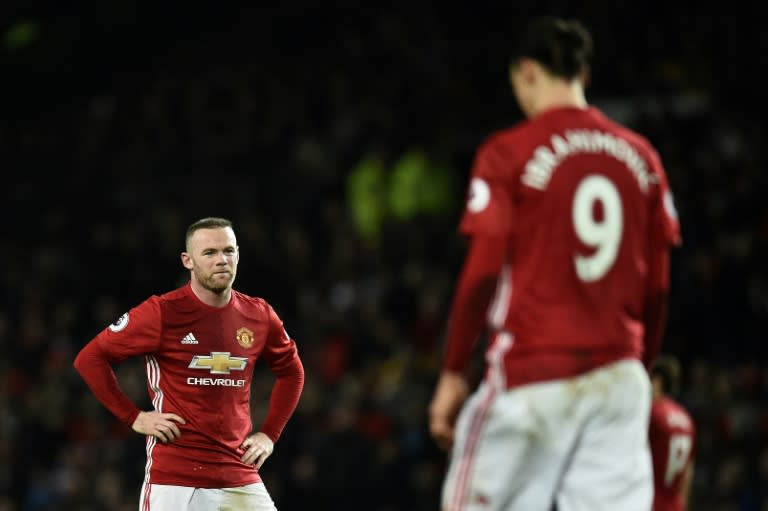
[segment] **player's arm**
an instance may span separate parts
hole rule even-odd
[[[116,417],[122,422],[131,426],[139,414],[140,410],[121,389],[111,364],[119,360],[107,354],[101,346],[97,336],[83,347],[74,360],[74,366],[80,375],[97,399]]]
[[[467,254],[455,289],[450,311],[446,343],[442,369],[433,398],[428,409],[431,434],[439,446],[446,449],[452,444],[454,423],[459,410],[468,394],[465,372],[471,360],[473,351],[487,324],[487,312],[496,288],[496,284],[507,254],[508,242],[515,220],[512,193],[515,180],[510,180],[509,170],[514,159],[505,146],[492,137],[479,148],[475,158],[467,196],[467,202],[459,230],[468,237],[469,243]]]
[[[140,306],[132,310],[99,334],[81,349],[74,361],[74,366],[94,395],[114,416],[140,434],[155,436],[163,442],[173,441],[181,435],[175,422],[184,423],[183,419],[173,414],[163,414],[155,411],[147,412],[141,411],[122,390],[111,365],[133,356],[151,352],[159,340],[159,328],[153,327],[153,322],[147,317],[160,312],[147,302]]]
[[[650,370],[660,351],[667,322],[668,310],[669,276],[670,256],[668,246],[657,241],[651,243],[649,259],[649,276],[643,320],[645,328],[643,361],[646,368]]]
[[[681,486],[681,499],[684,505],[682,510],[687,510],[690,505],[690,496],[693,483],[696,454],[696,449],[695,441],[697,433],[692,417],[689,417],[692,425],[691,430],[691,449],[688,462]]]
[[[507,240],[503,237],[474,236],[470,241],[467,255],[456,288],[450,312],[445,355],[442,369],[433,398],[428,409],[431,434],[440,447],[447,449],[452,444],[454,424],[459,410],[467,396],[468,390],[465,374],[478,340],[484,332],[487,324],[487,312],[495,291],[498,277],[506,257]]]
[[[241,462],[260,468],[273,451],[275,444],[297,406],[304,386],[304,368],[298,353],[295,341],[287,334],[282,321],[273,309],[269,306],[270,322],[270,330],[263,356],[276,378],[271,393],[266,417],[259,431],[248,436],[239,447],[243,451]]]
[[[649,261],[646,301],[644,311],[644,322],[645,330],[643,363],[649,370],[661,350],[662,341],[667,322],[668,304],[668,297],[670,285],[670,253],[672,248],[681,244],[680,228],[676,210],[665,172],[658,153],[650,148],[648,155],[650,165],[653,169],[658,181],[653,189],[654,196],[651,206],[651,221],[650,225],[648,263]]]
[[[281,320],[270,306],[270,332],[263,356],[276,378],[270,397],[267,413],[260,430],[274,442],[278,440],[285,426],[297,407],[304,385],[304,369],[295,342],[287,333]]]
[[[690,498],[690,490],[691,490],[694,473],[694,462],[692,458],[684,474],[681,489],[681,498],[683,502],[684,506],[684,510],[688,509]]]

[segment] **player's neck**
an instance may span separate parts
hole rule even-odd
[[[191,282],[191,288],[196,297],[203,303],[212,307],[223,307],[229,304],[232,294],[232,290],[230,287],[220,294],[205,288],[193,279]]]
[[[565,108],[569,107],[573,108],[586,109],[588,106],[583,87],[579,81],[574,80],[573,82],[554,81],[544,88],[541,92],[535,108],[534,116],[549,110],[557,108]]]

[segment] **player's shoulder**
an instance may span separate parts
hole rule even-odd
[[[153,294],[131,307],[130,312],[139,311],[145,311],[153,309],[161,309],[164,299],[164,295]]]
[[[148,299],[155,302],[161,306],[170,305],[176,305],[188,303],[193,303],[191,288],[188,283],[171,291],[169,291],[158,295],[154,295]]]
[[[261,297],[257,296],[250,295],[240,291],[233,289],[232,292],[235,299],[245,305],[245,306],[259,308],[269,308],[270,306],[267,300]]]
[[[483,138],[478,146],[478,153],[484,153],[498,151],[510,151],[515,149],[520,141],[527,139],[529,136],[530,121],[524,120],[509,126],[495,130]]]
[[[598,108],[592,107],[590,110],[593,118],[602,125],[604,130],[608,131],[626,141],[638,150],[646,157],[656,157],[657,153],[656,149],[648,137],[637,130],[608,116]]]
[[[474,171],[475,177],[505,176],[509,177],[509,170],[518,168],[523,159],[524,150],[528,145],[522,124],[518,124],[494,131],[487,135],[478,144],[475,154]]]
[[[153,295],[152,299],[155,299],[161,302],[170,302],[182,300],[187,299],[189,296],[188,287],[189,289],[189,283],[173,290],[163,293],[159,295]]]
[[[694,421],[689,411],[680,403],[674,399],[669,397],[664,397],[654,401],[652,408],[652,419],[666,424],[671,427],[683,429],[694,429]]]
[[[195,297],[193,292],[189,283],[187,283],[175,289],[150,298],[155,302],[157,307],[159,308],[164,319],[177,317],[181,315],[193,314],[199,312],[203,307],[200,301]]]
[[[262,297],[254,296],[235,290],[233,290],[233,298],[235,301],[237,308],[244,314],[255,319],[262,319],[269,316],[272,311],[272,307],[268,301]]]

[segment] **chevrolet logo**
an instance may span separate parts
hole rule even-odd
[[[232,357],[229,352],[212,352],[210,356],[200,355],[195,355],[188,367],[196,369],[208,369],[211,374],[230,374],[231,370],[237,370],[241,371],[245,369],[248,359],[244,357]]]

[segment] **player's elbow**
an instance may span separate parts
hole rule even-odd
[[[272,370],[276,377],[300,381],[303,384],[305,374],[303,364],[298,354],[294,353],[292,357],[285,362],[281,364],[273,366]]]
[[[304,367],[298,355],[293,358],[292,362],[289,366],[289,375],[303,386],[305,375]]]
[[[79,374],[83,375],[87,373],[89,368],[90,368],[97,364],[100,358],[101,352],[98,348],[99,347],[92,342],[82,348],[73,361],[73,367]]]
[[[79,373],[82,373],[82,369],[84,364],[84,360],[83,351],[81,350],[74,359],[73,364],[74,369]]]

